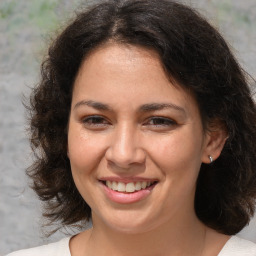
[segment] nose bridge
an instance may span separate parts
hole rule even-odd
[[[126,122],[121,124],[116,128],[115,137],[113,143],[113,150],[116,155],[120,160],[127,161],[132,157],[136,148],[136,132],[133,126],[128,123],[130,122]]]
[[[144,155],[142,147],[141,149],[140,138],[139,133],[137,129],[134,125],[132,125],[130,121],[125,121],[115,127],[110,147],[108,150],[107,155],[109,160],[122,167],[128,167],[130,164],[135,163],[142,163],[144,160]]]

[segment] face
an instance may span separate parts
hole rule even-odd
[[[197,104],[193,97],[178,85],[173,85],[168,78],[156,53],[150,50],[133,46],[109,44],[95,50],[88,56],[81,66],[74,85],[68,135],[68,148],[73,178],[80,193],[92,210],[93,223],[128,232],[141,232],[153,229],[182,217],[187,218],[194,215],[194,196],[197,178],[202,160],[206,157],[208,138],[203,131],[202,124]]]

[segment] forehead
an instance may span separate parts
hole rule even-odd
[[[167,102],[170,100],[175,104],[182,103],[186,104],[189,103],[196,104],[193,96],[185,90],[172,79],[172,82],[164,69],[158,53],[153,50],[141,47],[131,45],[111,44],[106,44],[93,50],[84,60],[79,70],[75,83],[73,96],[82,100],[84,96],[89,100],[95,100],[100,97],[102,101],[111,99],[112,102],[124,100],[126,98],[133,102],[140,100],[141,105],[150,102]]]
[[[127,82],[128,78],[132,84],[135,80],[139,81],[139,78],[146,74],[150,79],[154,78],[159,80],[160,78],[167,83],[169,83],[170,78],[164,70],[161,60],[157,52],[151,49],[133,45],[112,43],[107,43],[92,50],[86,57],[82,63],[80,67],[75,81],[75,85],[79,84],[82,80],[90,82],[94,79],[98,80],[108,78],[112,80],[117,79],[123,79]],[[132,76],[136,74],[140,74],[140,76]],[[176,82],[175,86],[180,87]],[[156,85],[157,88],[157,82]]]
[[[151,49],[127,44],[110,43],[106,43],[92,50],[86,57],[82,63],[78,75],[85,71],[85,69],[92,71],[96,65],[98,69],[104,67],[105,70],[108,66],[113,68],[112,72],[115,72],[115,67],[120,76],[122,73],[119,71],[123,71],[127,73],[136,69],[141,72],[143,71],[142,67],[151,67],[158,70],[159,74],[162,74],[164,70],[162,66],[161,60],[157,52]],[[166,73],[163,78],[167,78]]]
[[[95,59],[95,56],[100,56],[100,58],[105,58],[106,63],[113,63],[118,62],[118,64],[123,63],[131,63],[135,61],[139,62],[143,62],[152,65],[152,64],[159,65],[161,62],[160,58],[157,52],[153,49],[140,46],[137,46],[129,44],[114,43],[108,42],[110,43],[103,44],[91,51],[87,58],[84,60],[87,61],[93,56]]]

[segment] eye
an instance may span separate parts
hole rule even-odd
[[[177,123],[177,122],[172,119],[164,117],[151,117],[146,123],[146,125],[149,125],[155,127],[160,127],[158,128],[166,127],[164,128],[170,127],[178,124]]]
[[[103,128],[110,124],[108,120],[105,120],[107,119],[101,116],[94,115],[92,116],[88,116],[83,119],[82,122],[84,125],[92,128]]]

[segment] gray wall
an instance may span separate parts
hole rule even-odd
[[[59,233],[49,239],[44,238],[40,227],[42,223],[40,216],[40,210],[41,206],[34,194],[28,187],[28,180],[24,173],[31,160],[31,155],[25,131],[26,124],[24,108],[21,103],[22,95],[28,95],[30,87],[34,85],[38,79],[40,61],[46,48],[49,38],[70,16],[81,0],[0,0],[0,164],[0,256],[12,251],[23,248],[27,248],[58,239],[64,235]],[[235,54],[240,61],[242,66],[252,75],[256,78],[256,48],[256,4],[255,0],[245,0],[241,1],[231,0],[201,0],[199,1],[186,1],[204,13],[216,27],[218,27],[232,46]],[[251,224],[239,235],[256,242],[256,221],[252,220]]]

